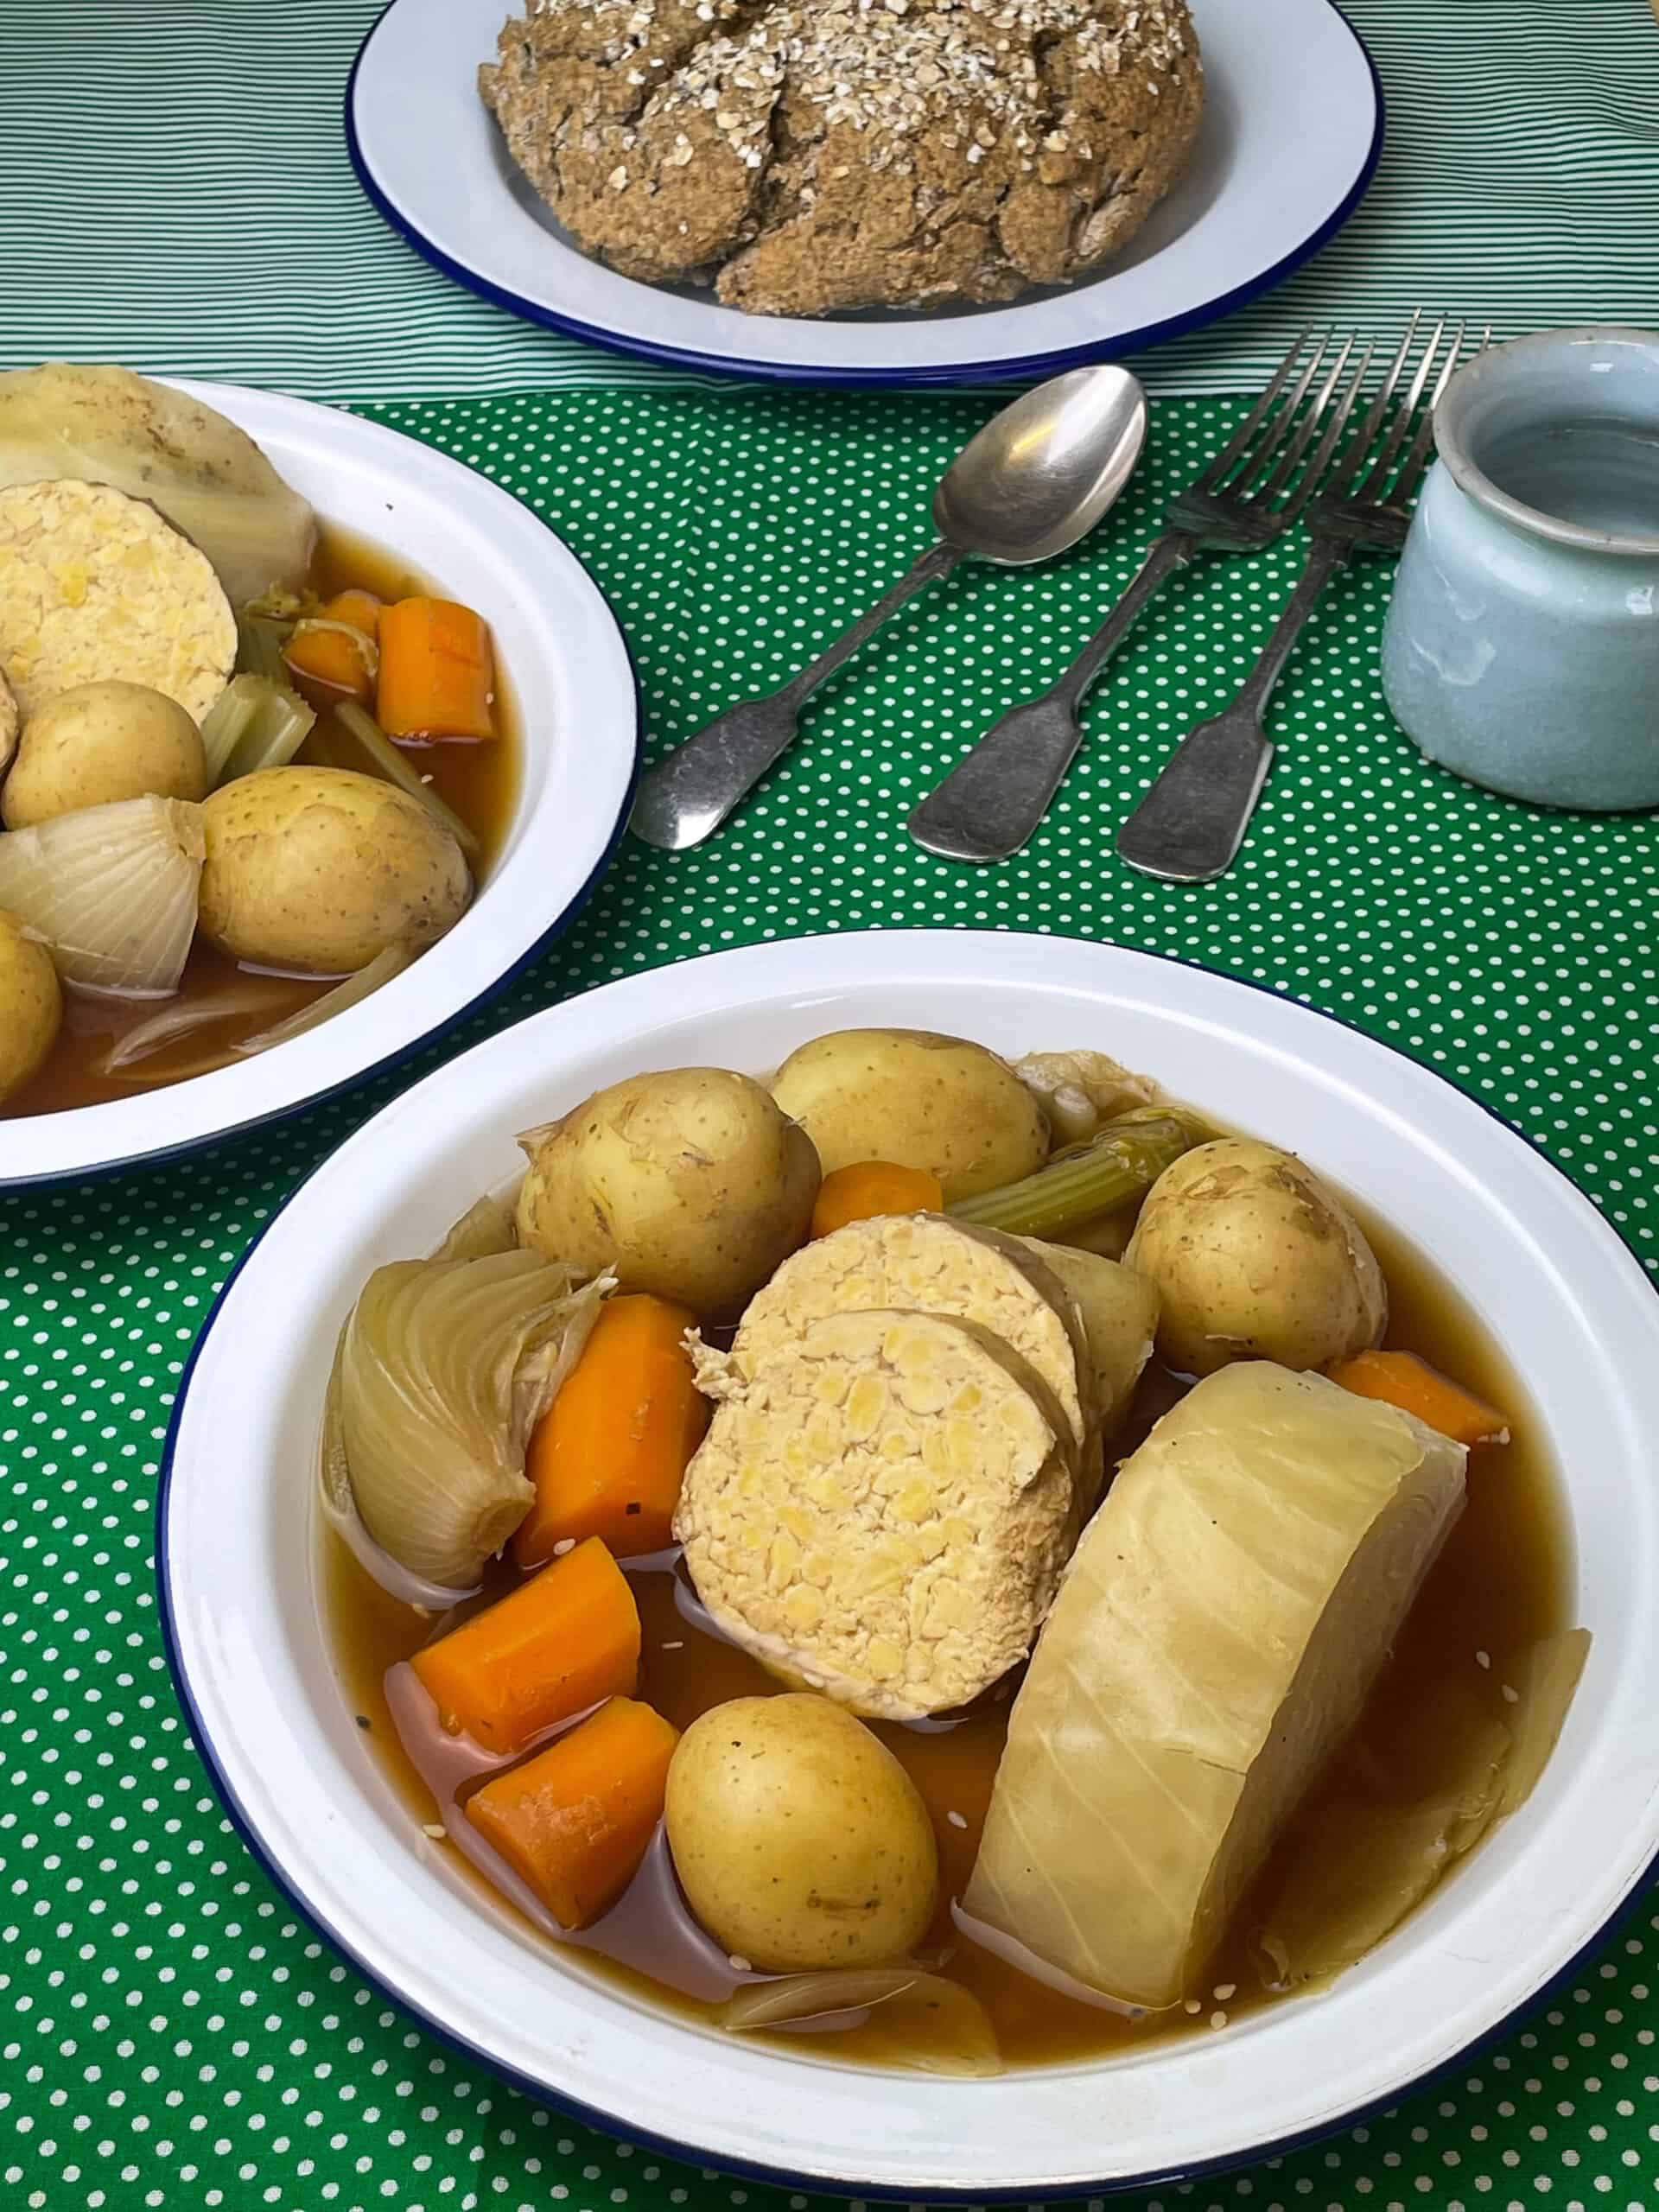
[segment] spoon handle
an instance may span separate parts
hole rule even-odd
[[[1192,558],[1199,541],[1186,532],[1171,531],[1160,537],[1107,620],[1049,692],[1011,709],[985,734],[952,772],[914,810],[906,826],[916,842],[943,857],[987,863],[1010,857],[1034,835],[1082,740],[1078,710],[1090,687],[1166,578]]]
[[[714,832],[796,738],[799,711],[814,690],[862,646],[887,619],[924,587],[948,575],[961,556],[960,549],[942,540],[931,546],[888,592],[792,679],[775,692],[741,702],[720,714],[666,756],[643,779],[630,819],[630,829],[642,841],[669,850],[687,849],[700,843]]]

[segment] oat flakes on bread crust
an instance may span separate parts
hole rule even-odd
[[[56,694],[82,683],[115,676],[163,691],[199,721],[223,689],[234,663],[238,639],[233,612],[207,557],[149,505],[107,486],[57,478],[0,490],[0,661],[22,721]]]
[[[479,83],[515,161],[581,247],[645,282],[714,283],[723,302],[757,312],[806,316],[855,308],[999,301],[1083,275],[1122,250],[1185,168],[1203,112],[1203,71],[1186,0],[531,0],[526,16],[508,22]]]

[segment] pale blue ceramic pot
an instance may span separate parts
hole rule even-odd
[[[1383,640],[1383,682],[1392,711],[1428,759],[1476,783],[1522,799],[1562,808],[1612,810],[1659,806],[1659,333],[1607,326],[1547,332],[1494,349],[1459,372],[1435,415],[1438,459],[1427,480],[1399,569]]]

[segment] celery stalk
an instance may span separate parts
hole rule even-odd
[[[335,719],[365,755],[372,771],[418,802],[452,836],[469,859],[476,858],[480,843],[474,833],[420,777],[365,709],[351,701],[335,706]]]
[[[1085,1144],[1064,1150],[1032,1175],[1018,1182],[953,1204],[946,1210],[953,1218],[1017,1235],[1050,1237],[1061,1236],[1068,1227],[1140,1198],[1173,1162],[1204,1139],[1195,1122],[1172,1109],[1150,1107],[1113,1120]]]

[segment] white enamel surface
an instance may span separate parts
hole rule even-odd
[[[177,1658],[207,1748],[258,1845],[306,1909],[365,1968],[429,2020],[534,2087],[706,2158],[925,2197],[945,2190],[1040,2196],[1245,2155],[1389,2098],[1505,2020],[1591,1941],[1659,1847],[1659,1619],[1651,1439],[1659,1433],[1659,1300],[1590,1205],[1520,1140],[1430,1074],[1301,1007],[1209,974],[1121,950],[1046,938],[924,932],[804,941],[737,951],[620,982],[525,1021],[450,1064],[386,1109],[340,1149],[273,1223],[211,1323],[183,1402],[162,1509],[161,1567]],[[424,1840],[353,1726],[322,1642],[310,1485],[320,1404],[336,1328],[373,1265],[428,1249],[468,1201],[516,1165],[513,1134],[639,1068],[709,1062],[760,1069],[823,1029],[866,1023],[941,1027],[1004,1050],[1094,1045],[1157,1073],[1174,1091],[1297,1149],[1404,1230],[1460,1288],[1531,1383],[1569,1487],[1579,1555],[1578,1615],[1596,1634],[1592,1657],[1560,1748],[1535,1796],[1400,1934],[1325,1995],[1274,2007],[1237,2028],[1113,2062],[964,2083],[862,2071],[724,2040],[617,1993],[484,1902]]]
[[[307,402],[223,385],[181,383],[249,431],[283,477],[327,518],[390,550],[449,595],[473,606],[490,621],[502,675],[518,707],[524,754],[515,814],[498,859],[472,906],[450,934],[365,1001],[298,1039],[234,1067],[98,1106],[0,1122],[0,1186],[79,1173],[183,1149],[291,1109],[363,1076],[458,1017],[519,965],[575,902],[607,851],[625,805],[635,764],[638,712],[628,652],[605,600],[573,554],[519,502],[454,461],[380,426]]]
[[[362,168],[391,219],[454,274],[519,310],[624,347],[741,372],[917,379],[1029,367],[1084,348],[1093,354],[1210,317],[1300,256],[1344,205],[1363,174],[1379,123],[1375,83],[1361,46],[1329,0],[1192,0],[1208,79],[1208,110],[1192,169],[1120,261],[1102,275],[1061,292],[1000,308],[924,315],[883,312],[819,321],[753,316],[719,305],[709,293],[651,287],[607,270],[571,246],[512,164],[474,86],[478,64],[493,59],[509,0],[395,0],[367,40],[349,95],[348,115]]]

